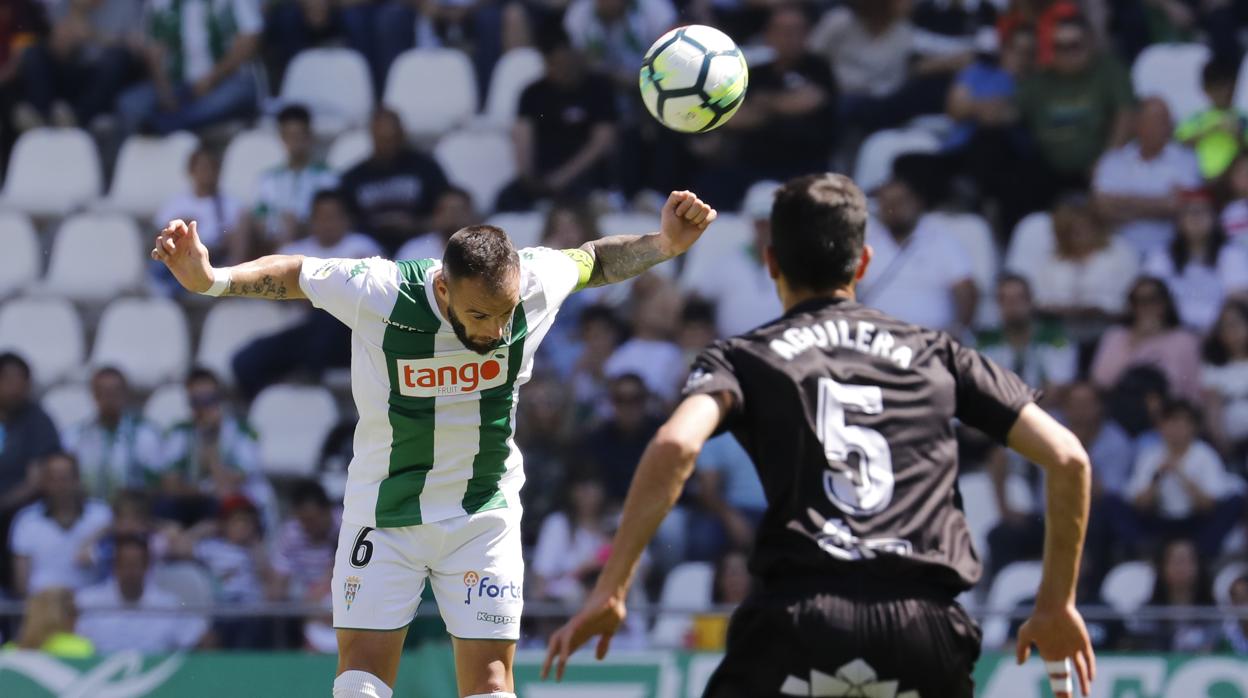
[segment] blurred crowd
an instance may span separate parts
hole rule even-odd
[[[203,141],[186,162],[193,188],[168,201],[148,227],[192,217],[218,265],[273,252],[329,257],[437,257],[453,231],[505,211],[541,216],[541,245],[570,249],[597,237],[604,213],[655,212],[667,190],[689,187],[722,211],[738,211],[748,233],[700,263],[680,259],[628,284],[576,293],[565,305],[522,392],[516,437],[526,460],[525,533],[528,601],[577,605],[606,559],[617,514],[642,451],[676,399],[690,358],[710,341],[755,327],[782,312],[761,261],[775,182],[816,169],[860,170],[875,136],[900,127],[924,132],[932,145],[889,153],[870,183],[872,265],[859,289],[860,300],[909,321],[948,331],[1023,376],[1086,445],[1094,468],[1094,499],[1080,601],[1099,604],[1105,576],[1121,562],[1146,560],[1154,574],[1153,605],[1248,607],[1248,151],[1248,115],[1232,106],[1248,18],[1244,0],[869,0],[782,2],[746,0],[11,0],[0,7],[0,141],[45,124],[88,129],[107,156],[126,135],[194,130]],[[14,643],[70,655],[131,649],[303,647],[332,652],[334,636],[324,613],[280,624],[256,616],[185,611],[188,588],[222,609],[274,603],[327,604],[344,469],[352,451],[350,418],[329,433],[313,480],[272,477],[265,470],[245,406],[271,383],[339,377],[349,358],[347,329],[310,307],[298,321],[241,348],[226,376],[195,368],[184,377],[190,420],[162,430],[141,415],[144,397],[114,366],[95,366],[89,380],[95,410],[83,423],[59,431],[41,407],[26,356],[0,355],[0,588],[28,606],[24,622],[0,628]],[[540,49],[545,73],[521,93],[512,139],[518,174],[485,212],[406,131],[400,113],[378,105],[369,121],[370,153],[342,172],[326,167],[309,108],[265,98],[301,49],[343,45],[364,55],[379,95],[394,58],[413,46],[463,49],[484,85],[501,55],[518,46]],[[648,552],[641,603],[669,601],[669,573],[693,561],[713,571],[703,595],[714,603],[737,604],[750,588],[743,560],[766,504],[749,458],[730,435],[711,440],[699,459],[696,477]],[[714,133],[678,137],[644,115],[635,73],[648,43],[673,25],[694,22],[724,27],[751,57],[750,93],[737,116]],[[961,435],[962,472],[989,477],[994,501],[964,504],[994,511],[986,536],[983,596],[1000,570],[1042,553],[1043,484],[1037,470],[970,431]],[[1208,107],[1173,115],[1165,98],[1136,94],[1126,68],[1150,43],[1199,39],[1211,48],[1200,77]],[[1124,622],[1098,625],[1097,640],[1104,647],[1248,653],[1248,622]],[[254,120],[270,119],[285,148],[285,163],[262,174],[251,205],[221,190],[221,144]],[[723,624],[707,616],[665,632],[675,643],[714,648]],[[148,292],[173,297],[195,318],[203,306],[153,265]],[[530,620],[525,642],[540,642],[544,623]],[[637,622],[631,638],[644,647],[650,629]]]

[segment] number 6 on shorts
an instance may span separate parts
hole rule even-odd
[[[368,527],[362,527],[355,539],[353,546],[350,560],[350,564],[356,568],[364,568],[369,562],[373,554],[374,547],[372,542],[366,539],[369,534],[375,529]]]

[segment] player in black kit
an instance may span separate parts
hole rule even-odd
[[[1033,613],[1019,631],[1018,660],[1023,663],[1035,643],[1059,698],[1069,698],[1074,675],[1087,696],[1096,661],[1074,595],[1090,497],[1089,459],[1077,438],[1033,403],[1033,394],[1019,378],[946,334],[905,323],[854,302],[854,288],[872,258],[864,239],[866,200],[857,186],[843,175],[823,174],[792,179],[776,195],[771,219],[773,240],[764,255],[786,313],[774,322],[707,348],[694,363],[681,403],[647,448],[631,486],[609,560],[584,608],[551,638],[543,676],[555,661],[560,678],[570,654],[595,635],[600,659],[625,615],[624,602],[640,555],[683,488],[704,442],[715,433],[731,431],[754,461],[769,503],[749,561],[756,589],[732,617],[725,656],[703,694],[714,698],[831,695],[894,695],[898,698],[972,698],[972,670],[980,650],[979,628],[954,599],[977,582],[982,571],[961,508],[954,420],[976,427],[1043,467],[1047,477],[1044,570]]]

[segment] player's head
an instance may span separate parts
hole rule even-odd
[[[799,177],[786,182],[776,193],[771,213],[771,242],[765,254],[770,274],[776,281],[782,300],[794,292],[821,293],[852,289],[854,283],[861,278],[869,262],[870,252],[864,243],[867,209],[865,196],[850,178],[840,174],[824,173]]]
[[[31,370],[29,364],[18,354],[11,352],[2,352],[0,356],[0,410],[9,411],[21,405],[29,400],[31,388]]]
[[[375,110],[370,121],[370,133],[373,144],[373,159],[387,161],[396,157],[406,144],[406,138],[404,132],[401,118],[397,112],[389,108],[382,107]]]
[[[116,367],[106,366],[95,370],[91,380],[91,391],[96,407],[98,418],[107,421],[113,421],[120,418],[127,405],[129,394],[126,378]]]
[[[459,230],[449,239],[443,257],[443,272],[435,282],[435,291],[446,304],[449,321],[459,339],[466,347],[480,354],[486,354],[501,344],[510,330],[513,314],[520,300],[520,268],[518,254],[504,230],[492,225],[475,225]]]
[[[306,163],[310,156],[314,144],[311,127],[311,115],[308,109],[300,104],[292,104],[283,108],[277,115],[277,120],[279,135],[286,149],[288,157],[295,164]]]
[[[350,211],[346,198],[339,190],[327,189],[316,193],[311,202],[308,226],[310,236],[319,243],[327,247],[335,245],[347,236],[352,226]]]
[[[998,278],[996,290],[996,298],[1001,317],[1001,324],[1007,328],[1015,328],[1024,327],[1031,322],[1033,312],[1032,293],[1030,285],[1026,278],[1017,274],[1007,273]]]
[[[1226,56],[1214,55],[1206,63],[1202,70],[1202,86],[1214,107],[1221,109],[1225,109],[1231,106],[1237,81],[1240,64],[1238,60]]]

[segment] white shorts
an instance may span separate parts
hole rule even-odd
[[[430,580],[438,607],[450,635],[463,639],[517,640],[519,636],[524,572],[519,523],[520,509],[498,509],[416,526],[374,529],[344,523],[340,532],[333,574],[333,627],[343,629],[390,630],[406,627],[415,616],[426,579]]]

